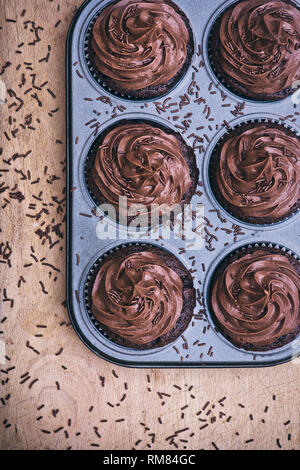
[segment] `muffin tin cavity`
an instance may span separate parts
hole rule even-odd
[[[288,193],[283,197],[281,203],[281,210],[285,210],[285,214],[280,214],[278,218],[269,216],[267,210],[264,216],[260,215],[250,216],[243,213],[243,207],[238,208],[221,194],[220,186],[221,180],[217,181],[217,176],[223,167],[220,163],[220,154],[222,150],[228,155],[233,158],[240,149],[231,147],[228,151],[228,146],[241,145],[241,140],[237,141],[232,140],[238,138],[244,133],[253,131],[253,133],[249,138],[249,142],[243,144],[249,146],[251,141],[258,145],[263,136],[266,128],[268,133],[269,151],[273,154],[272,163],[274,173],[278,165],[275,156],[277,155],[283,159],[287,158],[287,164],[293,165],[294,170],[292,175],[288,168],[279,171],[283,180],[285,178],[284,174],[288,174],[294,183],[295,194],[297,194],[297,179],[294,174],[300,171],[300,160],[298,160],[298,166],[295,161],[296,151],[294,157],[290,155],[283,144],[283,139],[286,136],[298,140],[300,145],[300,131],[293,125],[281,121],[275,116],[264,114],[256,114],[251,116],[251,119],[242,118],[232,123],[230,129],[225,128],[218,134],[208,150],[206,155],[204,173],[207,186],[215,203],[231,217],[233,217],[237,222],[246,226],[264,230],[278,228],[291,222],[298,215],[300,208],[300,191],[298,188],[298,198],[291,208],[287,208],[287,201]],[[247,178],[240,173],[241,169],[232,167],[232,160],[230,170],[230,177],[237,180],[247,182]],[[258,196],[264,193],[264,190],[273,189],[273,186],[269,187],[270,180],[263,181],[262,176],[261,186],[255,194]],[[222,175],[234,194],[236,188],[232,184],[232,180],[228,180],[227,166]],[[261,156],[258,148],[257,152],[258,158],[257,162],[262,162],[265,154],[265,150],[261,150]],[[278,187],[275,197],[280,196],[280,188],[284,190],[285,179]],[[244,194],[245,200],[245,206],[247,206],[247,197],[250,198],[254,191]],[[276,140],[275,134],[271,135],[273,130],[278,130],[280,133]],[[253,174],[249,175],[249,183],[253,178]],[[246,153],[249,148],[245,148],[245,153],[243,158],[246,158]],[[276,155],[274,152],[277,144],[278,150]],[[275,212],[277,204],[274,203]],[[248,165],[246,170],[250,171]],[[285,152],[289,155],[285,157]],[[271,182],[275,185],[275,180]]]
[[[195,52],[195,38],[191,23],[186,14],[178,5],[170,0],[166,0],[166,4],[176,12],[178,22],[172,17],[174,31],[170,29],[161,31],[161,25],[168,15],[164,14],[160,19],[156,12],[157,18],[152,21],[151,16],[147,10],[147,3],[151,4],[151,0],[141,2],[144,8],[143,19],[136,15],[136,5],[129,5],[126,15],[123,19],[123,23],[119,23],[115,15],[115,25],[101,29],[101,40],[108,40],[115,44],[116,50],[110,57],[121,65],[126,59],[132,46],[128,44],[126,38],[130,33],[127,26],[127,21],[133,22],[130,27],[134,29],[134,22],[138,21],[149,29],[149,24],[153,22],[153,34],[164,34],[166,45],[162,40],[162,47],[151,56],[150,46],[144,49],[140,58],[135,54],[135,60],[140,62],[139,69],[142,74],[140,79],[146,86],[140,89],[127,89],[117,81],[117,74],[119,67],[110,69],[110,77],[98,69],[96,62],[96,55],[93,46],[93,32],[95,24],[101,14],[105,12],[105,8],[113,7],[117,1],[104,1],[101,7],[92,18],[86,28],[83,41],[84,49],[83,53],[86,66],[90,75],[99,89],[102,89],[116,97],[131,101],[143,101],[159,99],[171,92],[183,82],[193,63]],[[177,49],[178,57],[171,57],[175,64],[179,61],[182,47],[179,39],[184,35],[180,28],[184,27],[188,35],[188,40],[186,46],[186,57],[180,69],[174,72],[174,76],[170,76],[170,71],[167,70],[171,62],[168,58],[168,48],[172,49],[172,56]],[[132,76],[136,83],[137,88],[141,85],[138,79],[138,70],[135,75],[131,71],[131,63],[126,67],[124,62],[123,67],[123,75]],[[159,72],[160,73],[165,69],[166,71],[166,82],[159,84],[151,84]],[[145,81],[143,69],[150,69],[149,79]],[[108,52],[105,57],[106,64],[110,64],[110,58]],[[106,21],[112,21],[109,15]],[[157,60],[160,53],[161,55],[160,61]],[[115,75],[115,80],[111,77]],[[149,85],[145,84],[149,81]]]
[[[204,46],[207,51],[207,58],[210,70],[228,91],[243,99],[255,102],[275,102],[286,98],[295,92],[294,83],[298,81],[300,77],[296,64],[299,59],[298,48],[300,9],[298,3],[290,0],[282,1],[283,6],[265,5],[271,2],[260,0],[250,1],[246,0],[230,0],[216,10],[207,27]],[[257,36],[252,35],[247,29],[250,23]],[[259,37],[258,52],[253,48],[253,43],[258,41]],[[266,35],[271,30],[275,32],[271,38]]]
[[[278,334],[285,326],[285,322],[277,322],[272,330],[272,317],[278,308],[283,308],[285,313],[290,315],[289,310],[295,299],[296,291],[299,287],[296,282],[300,275],[300,256],[285,246],[268,242],[260,242],[260,243],[244,245],[224,255],[220,256],[209,272],[205,287],[211,324],[219,338],[237,348],[250,351],[254,354],[270,354],[273,350],[280,349],[284,350],[290,348],[290,343],[296,338],[300,331],[300,323],[296,329],[294,324],[290,329],[284,330],[284,334]],[[255,304],[261,295],[269,296],[269,300],[275,308],[275,312],[266,305],[265,310],[258,315]],[[229,281],[230,277],[229,272],[230,268],[237,276],[241,275],[240,281],[235,279],[236,285],[225,284],[220,290],[220,283]],[[269,283],[271,273],[275,273],[277,269],[276,277],[277,281],[273,278],[274,285],[279,297],[273,297],[273,288]],[[237,303],[233,300],[243,296],[247,296],[248,300],[247,306]],[[279,268],[279,258],[269,265],[269,255],[280,256],[283,264]],[[214,311],[213,302],[217,302],[219,316],[223,316],[221,324]],[[284,285],[280,283],[280,279],[286,279],[290,275],[290,282]],[[270,337],[263,337],[263,332],[267,328]],[[298,312],[295,312],[295,318],[300,317],[300,306]],[[264,255],[266,259],[265,266],[261,265]],[[251,335],[255,332],[257,334],[251,342]],[[256,275],[251,274],[252,269],[256,269]],[[241,265],[245,268],[243,273],[241,269]],[[251,298],[254,303],[251,309]],[[228,269],[226,277],[222,277]],[[242,337],[246,334],[247,340]],[[289,289],[294,291],[292,295]],[[251,327],[247,327],[251,322]]]
[[[174,183],[174,192],[177,185],[183,184],[182,178],[185,170],[190,179],[190,185],[184,185],[182,190],[183,196],[181,201],[176,201],[182,205],[190,203],[196,192],[199,174],[195,153],[178,131],[171,123],[142,114],[135,114],[123,119],[117,119],[107,127],[102,128],[98,136],[94,139],[92,145],[86,149],[88,154],[83,158],[84,169],[79,170],[84,172],[85,183],[86,189],[94,205],[99,206],[110,202],[101,191],[101,186],[96,184],[93,175],[93,170],[99,147],[103,146],[105,139],[110,133],[114,132],[114,146],[107,145],[103,152],[106,153],[104,164],[113,163],[113,159],[119,157],[120,159],[125,158],[121,150],[122,145],[129,149],[138,156],[142,153],[153,160],[146,161],[144,165],[155,164],[158,154],[162,155],[163,153],[156,148],[155,140],[161,146],[165,145],[169,152],[164,154],[167,159],[168,155],[174,159],[175,164],[182,165],[182,171],[178,178]],[[118,165],[119,175],[119,179],[115,183],[115,191],[118,191],[119,196],[127,196],[129,205],[132,197],[130,190],[130,181],[125,189],[123,186],[123,181],[125,170],[121,159]],[[153,196],[154,202],[162,204],[167,202],[168,198],[175,197],[170,194],[166,194],[166,199],[160,201],[160,197],[164,190],[164,186],[161,182],[161,190],[155,189]],[[141,193],[142,198],[142,186],[140,191],[133,178],[138,175],[133,174],[132,176],[135,187],[136,198]],[[150,194],[145,193],[145,198],[140,200],[140,203],[146,202],[150,197]],[[127,132],[124,126],[129,126],[132,132]],[[140,141],[141,146],[134,148]],[[153,131],[153,137],[152,142],[150,135]],[[106,192],[110,189],[106,185]],[[164,134],[158,134],[161,130]],[[136,132],[136,138],[134,138],[134,132]],[[165,171],[167,171],[168,165],[166,165]],[[133,164],[130,168],[134,169]],[[118,210],[116,206],[117,216]]]
[[[195,303],[195,292],[193,285],[192,277],[188,270],[180,260],[170,251],[153,244],[145,243],[127,243],[116,246],[98,258],[89,269],[84,285],[84,301],[86,311],[92,323],[104,337],[115,344],[139,351],[162,348],[171,343],[174,343],[185,331],[188,327],[191,320]],[[95,317],[92,310],[92,294],[93,286],[100,268],[107,262],[117,262],[121,258],[139,255],[139,253],[145,253],[150,256],[155,256],[163,266],[167,267],[166,274],[169,268],[175,277],[181,280],[182,286],[182,291],[183,307],[180,315],[174,327],[167,333],[160,336],[148,343],[140,343],[130,344],[131,342],[116,334],[111,332],[110,328],[104,328]],[[175,294],[174,285],[170,284],[167,290],[164,290],[162,284],[154,287],[155,292],[153,293],[154,299],[160,289],[163,296],[171,294],[172,289]],[[168,303],[174,299],[166,297],[164,308],[168,308]],[[155,321],[155,325],[159,324],[159,315]],[[149,272],[150,276],[153,269],[152,265]],[[120,300],[121,302],[125,309],[126,304]],[[149,299],[151,299],[151,292],[149,291]],[[115,308],[118,302],[114,301]],[[142,315],[142,309],[138,316]],[[131,310],[134,308],[131,303]],[[160,283],[156,278],[156,283]],[[104,294],[101,289],[101,294]],[[148,283],[150,282],[148,277]]]

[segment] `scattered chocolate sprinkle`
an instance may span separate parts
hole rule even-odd
[[[58,350],[58,352],[54,354],[57,356],[59,356],[63,351],[63,347],[62,347]]]

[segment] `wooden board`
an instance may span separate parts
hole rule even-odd
[[[0,76],[7,88],[7,104],[1,104],[0,161],[0,247],[1,288],[0,295],[0,355],[5,346],[5,357],[1,364],[0,403],[0,449],[177,449],[300,449],[299,411],[300,361],[269,369],[203,370],[132,370],[114,366],[96,357],[81,343],[70,325],[65,306],[65,114],[65,40],[68,26],[81,0],[22,0],[0,0],[0,35],[1,41]]]

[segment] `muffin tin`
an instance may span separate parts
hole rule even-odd
[[[79,338],[97,355],[116,364],[127,366],[156,368],[163,367],[248,367],[269,366],[286,362],[300,355],[300,338],[280,348],[267,352],[249,352],[235,347],[217,332],[210,315],[207,299],[211,278],[218,264],[232,252],[244,247],[263,244],[278,247],[292,253],[296,258],[300,257],[300,213],[295,213],[289,220],[266,226],[258,226],[242,222],[227,213],[215,199],[209,184],[209,159],[216,144],[227,129],[248,121],[265,119],[279,121],[300,135],[298,111],[290,97],[278,102],[261,102],[246,100],[232,93],[216,78],[209,63],[207,44],[210,29],[217,16],[235,1],[205,0],[175,0],[189,18],[195,37],[195,56],[185,76],[169,94],[152,100],[139,101],[116,97],[98,83],[90,72],[85,55],[85,41],[89,26],[102,8],[111,1],[87,0],[77,12],[70,28],[67,41],[67,147],[68,169],[67,183],[68,203],[67,232],[67,301],[70,318]],[[171,230],[171,239],[159,236],[158,227],[150,237],[142,232],[135,237],[131,230],[104,218],[104,214],[96,208],[85,181],[85,162],[90,149],[102,131],[124,119],[137,119],[157,122],[181,134],[188,145],[194,147],[200,174],[198,190],[192,200],[193,208],[199,203],[204,205],[202,248],[196,247],[192,240],[179,240]],[[192,273],[197,294],[197,302],[194,317],[185,333],[174,343],[158,349],[142,351],[119,346],[102,334],[86,307],[85,297],[87,276],[97,260],[115,248],[127,244],[145,243],[163,248],[176,256]],[[101,226],[106,221],[111,233],[118,232],[118,239],[100,239]]]

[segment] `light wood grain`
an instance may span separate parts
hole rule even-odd
[[[22,0],[0,0],[1,50],[0,69],[9,62],[0,77],[14,93],[7,94],[7,105],[0,105],[1,121],[1,160],[0,171],[1,241],[0,339],[5,342],[6,358],[1,366],[0,411],[0,449],[149,449],[202,449],[280,449],[300,449],[299,409],[300,362],[267,369],[205,370],[133,370],[114,366],[96,357],[82,344],[69,324],[67,312],[63,305],[65,298],[65,123],[65,40],[68,26],[80,0]],[[30,46],[36,37],[33,25],[41,40]],[[38,235],[48,227],[51,233]],[[17,112],[21,100],[25,102]],[[18,127],[15,137],[11,133]]]

